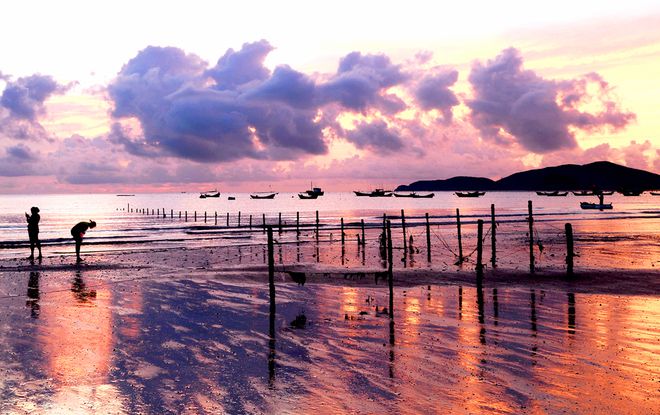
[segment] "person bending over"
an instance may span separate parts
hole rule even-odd
[[[97,223],[92,220],[88,222],[86,221],[80,222],[71,229],[71,233],[75,242],[76,246],[76,250],[77,262],[83,261],[80,255],[80,249],[85,233],[88,229],[95,228]]]
[[[36,245],[39,253],[38,259],[42,259],[41,245],[39,239],[39,220],[40,222],[39,207],[31,207],[31,214],[25,213],[26,218],[27,222],[27,226],[29,237],[30,246],[31,254],[29,260],[34,260],[34,250]]]

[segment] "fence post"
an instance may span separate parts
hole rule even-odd
[[[402,226],[403,240],[404,256],[407,252],[407,240],[406,233],[405,216],[404,209],[401,209],[401,218]]]
[[[207,223],[207,213],[208,212],[204,211],[204,223]]]
[[[459,265],[463,263],[463,259],[462,242],[461,230],[460,213],[458,208],[456,209],[457,223],[458,240],[459,258],[457,264],[460,264]]]
[[[361,229],[362,237],[361,242],[362,246],[364,246],[366,245],[365,234],[365,228],[364,219],[361,219]]]
[[[341,221],[341,237],[342,249],[344,246],[345,242],[344,225],[344,219],[342,216]]]
[[[251,231],[252,227],[252,216],[250,213],[249,218],[249,228]]]
[[[565,226],[566,237],[567,253],[566,257],[567,269],[567,276],[573,276],[573,264],[574,266],[573,260],[575,255],[574,250],[574,245],[572,225],[570,223],[566,223]]]
[[[535,271],[534,245],[533,234],[533,221],[532,202],[530,199],[528,202],[528,209],[529,219],[528,217],[529,225],[529,244],[530,266],[530,273],[534,273]]]
[[[268,253],[268,262],[269,284],[270,310],[271,313],[274,314],[276,309],[275,300],[274,270],[274,259],[273,236],[273,229],[269,226],[267,229]]]
[[[320,211],[316,210],[316,239],[318,243],[319,237],[319,212]]]
[[[241,213],[239,210],[238,215],[238,226],[240,229],[241,225]]]
[[[282,215],[280,211],[278,214],[278,233],[281,234],[282,232]]]
[[[495,219],[495,205],[491,203],[491,263],[493,268],[497,267],[496,266],[496,227],[497,227]]]
[[[197,217],[196,210],[194,212],[194,222],[198,221],[197,220]]]
[[[218,217],[217,212],[216,210],[214,213],[214,224],[217,225],[218,221]]]
[[[391,232],[391,225],[389,219],[386,222],[387,243],[388,249],[388,277],[389,299],[389,307],[390,331],[390,344],[394,344],[394,316],[393,283],[393,252]]]
[[[187,222],[188,218],[187,209],[185,212],[185,222]]]
[[[227,212],[226,215],[226,227],[229,227],[229,212]]]
[[[300,234],[299,224],[300,220],[299,212],[297,210],[296,215],[296,235],[299,236]]]
[[[431,246],[430,231],[429,216],[428,211],[425,215],[426,223],[426,233],[427,253],[427,260],[430,264],[431,260]]]
[[[482,262],[483,240],[482,242],[483,236],[483,220],[479,219],[477,223],[477,235],[478,239],[477,244],[477,256],[476,273],[479,280],[483,278],[483,266]]]
[[[262,213],[262,217],[263,227],[262,226],[263,232],[266,232],[266,224],[265,213]]]

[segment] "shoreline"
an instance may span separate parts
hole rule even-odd
[[[260,261],[239,264],[230,262],[233,258],[221,249],[205,247],[185,248],[175,247],[131,252],[100,252],[83,254],[84,262],[77,264],[74,254],[45,256],[41,263],[25,259],[0,259],[0,274],[29,272],[62,273],[82,271],[102,271],[122,274],[127,273],[149,279],[167,279],[175,275],[179,278],[182,271],[187,277],[236,282],[268,283],[268,265]],[[483,282],[484,286],[523,287],[566,290],[577,293],[639,295],[660,296],[660,269],[597,269],[576,267],[573,277],[567,276],[565,270],[555,267],[545,267],[532,274],[521,268],[493,268],[485,266]],[[288,263],[275,263],[275,282],[296,284],[285,271],[305,272],[307,284],[315,284],[377,287],[387,283],[385,274],[387,270],[381,266],[342,266],[312,262]],[[398,287],[410,287],[426,285],[465,285],[474,286],[478,283],[472,263],[467,263],[462,267],[455,266],[449,269],[441,264],[415,268],[393,268],[393,284]]]

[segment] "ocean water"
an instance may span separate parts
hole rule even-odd
[[[498,250],[502,252],[500,261],[525,264],[528,246],[528,201],[533,201],[534,235],[538,261],[561,266],[565,253],[564,223],[572,223],[576,237],[576,249],[590,252],[581,260],[595,266],[650,269],[660,265],[660,197],[646,193],[638,197],[606,196],[606,202],[612,202],[615,209],[608,211],[581,210],[579,201],[596,201],[594,197],[543,197],[531,192],[489,192],[481,198],[458,198],[451,192],[437,192],[433,199],[357,197],[351,193],[329,193],[315,200],[300,200],[295,193],[279,193],[274,200],[253,200],[246,194],[221,194],[220,198],[200,199],[198,193],[152,193],[123,197],[112,194],[0,195],[0,258],[25,256],[29,247],[24,212],[29,212],[31,206],[39,206],[41,213],[40,234],[45,256],[72,253],[70,228],[79,221],[93,219],[99,225],[86,234],[84,252],[118,251],[183,246],[209,246],[260,245],[264,244],[263,221],[278,228],[281,219],[284,231],[278,235],[278,242],[313,241],[316,210],[319,215],[321,242],[328,242],[326,260],[338,264],[342,255],[354,255],[361,219],[365,222],[367,240],[371,248],[377,247],[384,214],[392,221],[395,243],[403,247],[401,211],[405,210],[406,246],[413,235],[414,252],[418,258],[426,256],[425,214],[429,214],[433,262],[451,264],[458,254],[456,210],[460,208],[464,257],[473,252],[476,246],[476,220],[484,219],[484,243],[489,244],[491,228],[490,210],[493,203],[496,211]],[[339,251],[341,218],[345,224],[346,248]],[[301,235],[296,233],[296,216],[300,218]],[[411,266],[429,266],[425,261],[419,261]],[[227,196],[234,196],[237,200],[229,201]]]

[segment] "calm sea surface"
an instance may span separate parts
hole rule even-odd
[[[564,223],[572,223],[576,234],[577,246],[594,248],[594,255],[590,259],[627,268],[652,268],[660,265],[660,197],[646,193],[639,197],[607,196],[606,201],[614,204],[612,211],[587,211],[580,209],[580,201],[596,201],[595,197],[541,197],[532,192],[489,192],[481,198],[458,198],[451,192],[436,192],[436,198],[426,199],[357,197],[350,193],[329,193],[315,200],[300,200],[295,193],[279,193],[274,200],[253,200],[246,194],[222,194],[220,198],[200,199],[196,193],[177,193],[137,194],[128,198],[109,194],[37,195],[0,195],[0,257],[24,256],[27,251],[27,234],[24,212],[29,212],[31,205],[41,209],[40,235],[46,255],[71,253],[70,228],[79,221],[92,219],[98,222],[98,228],[89,231],[85,239],[86,251],[133,250],[160,247],[206,245],[246,245],[263,243],[263,234],[260,230],[265,216],[266,223],[278,226],[280,212],[285,232],[279,241],[295,240],[296,215],[298,211],[303,232],[312,232],[315,221],[315,211],[319,212],[322,240],[339,240],[341,217],[345,222],[347,238],[354,241],[359,231],[360,219],[365,221],[368,240],[377,241],[383,214],[391,218],[396,233],[401,231],[401,209],[405,210],[407,235],[415,238],[417,250],[425,251],[425,214],[429,213],[432,236],[432,250],[437,250],[434,257],[449,255],[448,262],[457,254],[456,209],[460,209],[467,254],[474,250],[477,219],[484,219],[486,236],[490,231],[490,206],[494,203],[496,210],[498,249],[503,251],[503,257],[519,255],[523,261],[527,235],[527,202],[531,199],[533,206],[536,244],[550,262],[564,250]],[[235,196],[236,200],[230,201],[227,196]]]

